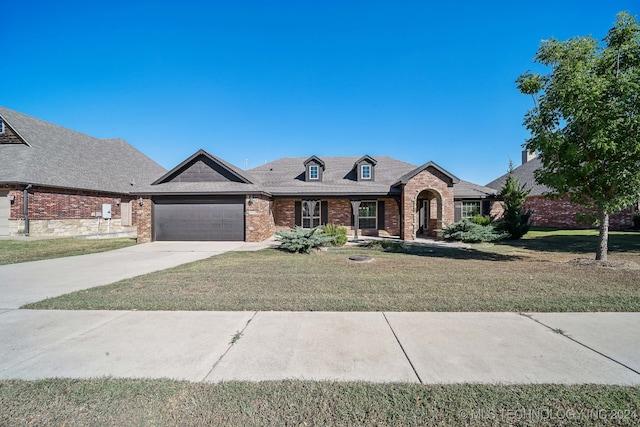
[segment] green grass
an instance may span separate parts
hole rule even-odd
[[[1,265],[72,256],[113,250],[135,245],[136,241],[135,238],[89,239],[59,238],[61,239],[28,240],[0,240],[0,265]]]
[[[501,242],[502,245],[507,245],[515,247],[521,247],[533,250],[551,252],[561,252],[579,254],[595,254],[598,240],[598,230],[593,229],[579,230],[563,230],[548,228],[533,228],[521,240],[513,241],[506,240]],[[640,252],[640,232],[616,232],[614,231],[609,233],[609,251],[613,253],[636,252]]]
[[[82,380],[52,379],[36,381],[0,380],[0,425],[146,426],[150,425],[187,426],[216,425],[251,426],[279,425],[304,426],[322,425],[343,426],[393,425],[402,426],[419,425],[472,426],[498,425],[632,426],[640,424],[640,387],[589,385],[435,385],[347,383],[303,381],[201,383],[193,383],[165,380],[102,379]]]
[[[326,251],[310,255],[291,254],[273,249],[254,252],[229,253],[170,269],[28,305],[25,308],[52,309],[207,310],[377,311],[538,311],[542,312],[599,311],[640,311],[640,270],[602,268],[597,266],[571,265],[565,261],[584,255],[578,252],[541,251],[538,239],[547,238],[543,235],[511,244],[477,245],[470,249],[392,246],[386,251],[367,249]],[[613,252],[612,259],[640,262],[640,252]],[[350,261],[348,256],[357,253],[366,253],[374,258],[373,262],[361,263]],[[635,239],[630,243],[624,240],[619,245],[634,248]],[[568,238],[564,244],[574,247]],[[640,234],[632,234],[634,239],[640,238]]]

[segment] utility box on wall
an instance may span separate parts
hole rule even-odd
[[[111,219],[111,213],[112,205],[110,204],[102,204],[102,217],[105,219]]]

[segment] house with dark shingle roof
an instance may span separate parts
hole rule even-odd
[[[346,227],[350,235],[395,236],[409,240],[421,235],[433,235],[436,230],[462,218],[491,213],[496,205],[496,190],[461,180],[432,161],[419,166],[385,156],[282,158],[249,170],[243,170],[203,150],[198,151],[168,172],[122,139],[99,139],[4,108],[0,108],[0,219],[0,235],[22,234],[60,236],[130,232],[137,232],[139,242],[159,240],[221,240],[260,241],[272,236],[275,231],[297,226],[312,227],[329,223]]]
[[[275,231],[299,226],[312,227],[329,223],[346,227],[350,235],[395,236],[409,240],[421,235],[433,235],[436,230],[464,217],[469,217],[479,213],[490,214],[494,206],[496,190],[461,180],[433,162],[418,166],[385,156],[335,157],[282,158],[249,170],[242,170],[203,150],[200,150],[149,185],[134,192],[141,200],[138,217],[147,219],[138,222],[138,238],[141,242],[157,240],[227,240],[260,241],[272,236]]]
[[[534,154],[523,151],[522,158],[522,164],[513,170],[512,174],[519,180],[525,190],[530,191],[525,203],[525,207],[533,212],[530,218],[531,225],[547,227],[572,229],[591,228],[593,224],[583,222],[580,217],[589,212],[584,206],[571,203],[568,196],[560,197],[549,197],[553,190],[546,186],[538,183],[535,178],[535,171],[542,166],[542,161]],[[639,206],[633,206],[610,216],[610,229],[615,230],[630,229],[633,225],[633,213],[638,210]],[[509,174],[507,173],[485,185],[499,192],[503,186]]]
[[[166,170],[122,139],[98,139],[0,106],[0,236],[27,234],[31,235],[68,236],[111,233],[136,233],[136,201],[131,192],[164,174]]]

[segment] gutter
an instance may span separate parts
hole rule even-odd
[[[25,230],[24,232],[25,236],[29,236],[29,226],[28,205],[28,191],[32,186],[32,184],[29,184],[24,188],[23,193],[23,212],[25,224]]]

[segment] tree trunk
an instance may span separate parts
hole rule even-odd
[[[596,260],[601,260],[606,261],[608,256],[608,242],[609,220],[609,213],[598,207],[599,227],[599,235],[598,246],[596,254]]]

